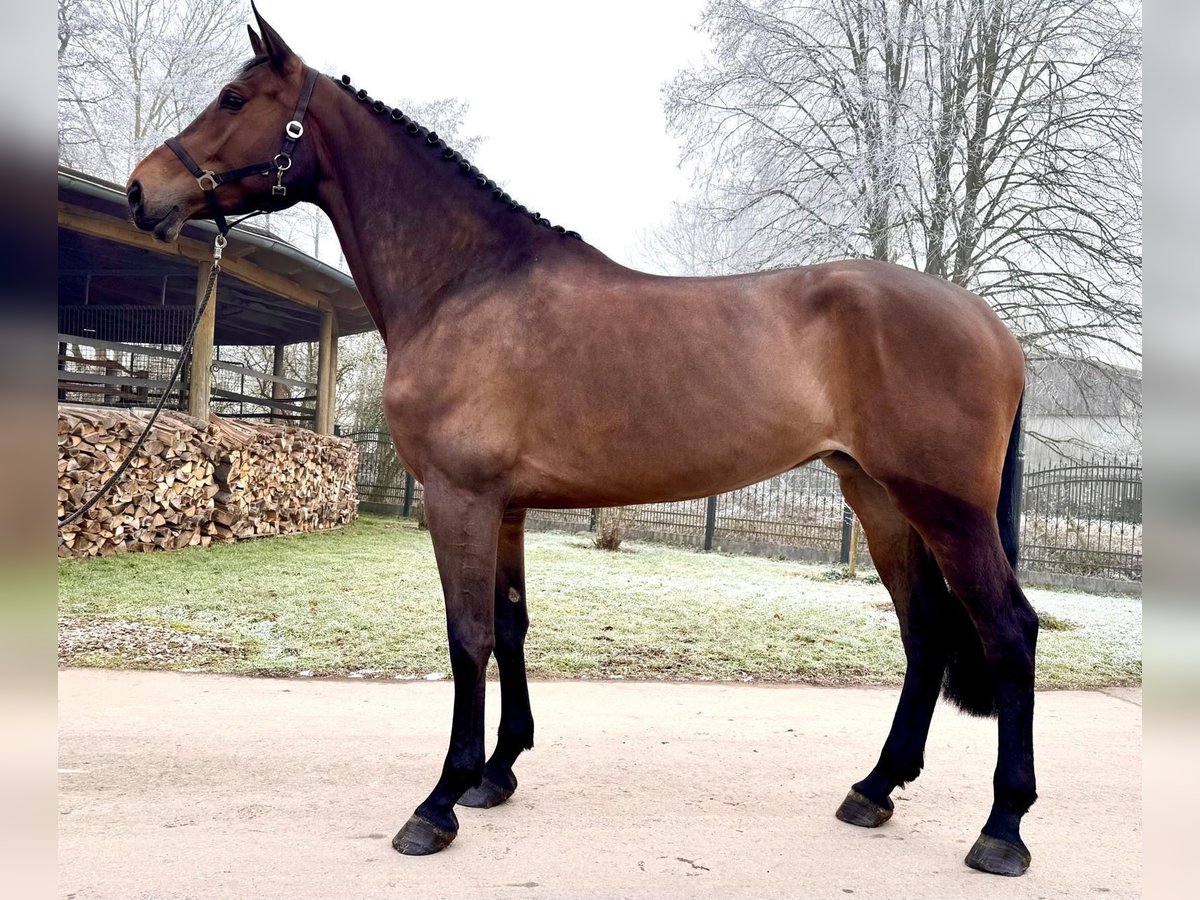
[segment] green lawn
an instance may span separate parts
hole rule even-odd
[[[189,669],[231,673],[418,677],[448,671],[443,607],[428,533],[403,520],[367,517],[343,531],[165,552],[59,562],[60,661],[69,665]],[[526,653],[533,677],[795,681],[828,684],[893,684],[903,676],[903,658],[896,621],[882,586],[864,581],[830,581],[830,568],[752,557],[706,554],[646,543],[628,543],[618,554],[595,550],[585,536],[530,531],[527,537],[527,586],[532,622]],[[1141,676],[1141,602],[1135,598],[1029,591],[1045,622],[1038,648],[1040,686],[1071,687],[1138,684]]]

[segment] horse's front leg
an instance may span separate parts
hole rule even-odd
[[[521,752],[533,747],[534,726],[525,667],[524,643],[529,624],[526,600],[524,563],[524,528],[526,509],[510,509],[505,513],[499,534],[495,591],[495,651],[501,687],[501,714],[496,749],[485,765],[481,784],[468,790],[459,800],[459,805],[480,808],[489,808],[508,800],[518,785],[512,768]]]
[[[393,839],[393,848],[407,855],[426,855],[443,849],[457,836],[458,824],[453,807],[465,790],[480,784],[484,762],[484,706],[486,666],[495,646],[493,603],[499,528],[505,500],[500,490],[470,491],[458,488],[433,475],[425,484],[425,510],[445,597],[451,667],[454,680],[454,701],[450,743],[441,776],[432,792]]]

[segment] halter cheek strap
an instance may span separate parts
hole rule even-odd
[[[292,119],[284,126],[284,137],[280,150],[271,160],[219,173],[201,168],[183,147],[177,137],[167,139],[164,143],[196,179],[203,194],[210,214],[222,235],[226,234],[232,226],[227,222],[216,199],[216,190],[220,185],[234,182],[252,176],[266,176],[276,172],[276,183],[272,187],[272,196],[286,197],[287,187],[283,185],[284,173],[292,166],[292,155],[298,141],[304,134],[303,120],[313,92],[318,72],[314,69],[306,68],[306,76]]]

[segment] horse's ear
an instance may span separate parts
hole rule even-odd
[[[265,56],[266,52],[259,36],[251,26],[247,25],[247,29],[254,56]]]
[[[258,11],[256,6],[252,1],[252,9],[258,23],[262,38],[263,49],[268,57],[272,67],[281,72],[285,71],[288,66],[295,58],[295,54],[266,20],[261,15]]]

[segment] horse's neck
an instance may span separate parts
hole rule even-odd
[[[385,116],[373,113],[351,97],[337,90],[327,93],[319,117],[319,150],[322,179],[317,188],[317,203],[330,218],[360,292],[389,345],[429,319],[434,306],[456,290],[493,278],[536,256],[541,240],[540,227],[492,199],[489,193],[417,138],[408,136]]]

